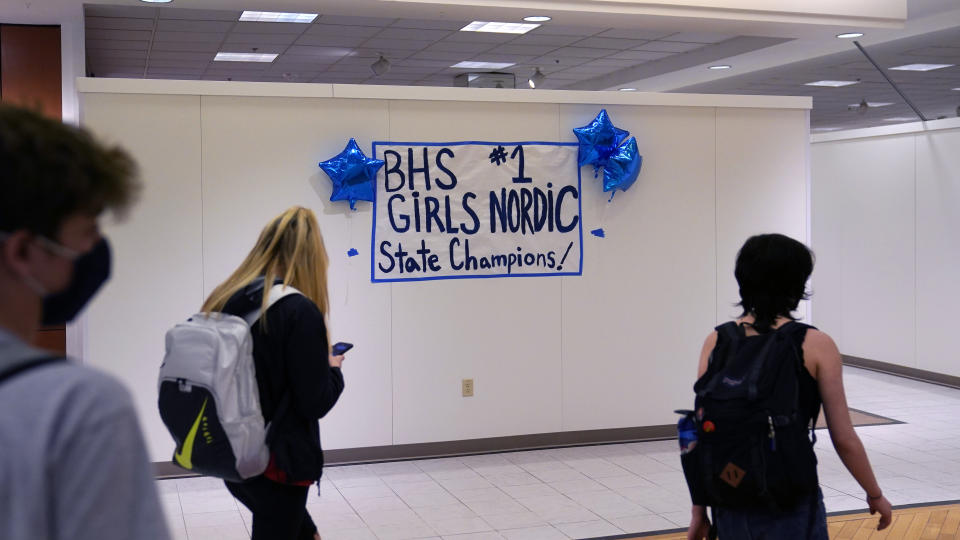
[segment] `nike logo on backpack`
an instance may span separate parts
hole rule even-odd
[[[199,413],[187,435],[180,450],[175,452],[174,459],[179,465],[186,469],[192,469],[192,453],[194,442],[207,402],[207,398],[205,398]]]

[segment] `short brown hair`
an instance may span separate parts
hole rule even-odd
[[[78,212],[96,215],[107,209],[122,213],[133,203],[140,188],[136,175],[136,164],[122,148],[103,146],[85,130],[69,126],[24,109],[0,105],[0,231],[8,232],[23,229],[55,238],[64,219]]]

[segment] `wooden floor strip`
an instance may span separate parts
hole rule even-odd
[[[831,540],[931,540],[960,539],[960,504],[914,506],[894,510],[892,524],[883,531],[876,531],[878,516],[871,516],[868,512],[839,515],[828,517],[828,530]],[[620,536],[621,540],[686,540],[686,532],[650,536],[634,537]]]

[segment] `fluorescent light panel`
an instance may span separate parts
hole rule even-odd
[[[890,70],[909,71],[923,71],[921,72],[936,70],[955,66],[952,64],[928,64],[918,63],[916,64],[908,64],[889,68]]]
[[[552,20],[552,18],[548,16],[526,16],[523,20],[527,22],[539,23],[540,22],[546,22]]]
[[[858,32],[850,32],[848,33],[843,33],[836,35],[837,38],[844,39],[849,39],[861,37],[865,34]]]
[[[822,80],[808,83],[805,83],[806,86],[836,87],[840,87],[858,84],[859,81],[849,81],[827,80]]]
[[[626,92],[631,91],[635,91],[638,89],[630,87],[626,87],[624,88],[619,88],[619,91],[623,91]]]
[[[895,103],[887,102],[867,102],[868,107],[872,108],[877,107],[883,107],[892,105]],[[850,104],[849,107],[859,107],[862,103],[856,103],[854,104]]]
[[[729,69],[732,67],[729,65],[712,65],[714,66],[709,66],[709,69],[714,70],[722,70]]]
[[[218,52],[214,60],[219,61],[246,62],[259,62],[268,63],[274,61],[279,54],[251,53]]]
[[[516,64],[514,63],[479,62],[469,61],[463,61],[451,66],[452,68],[463,69],[503,69],[514,66]]]
[[[528,23],[485,22],[483,21],[475,21],[463,27],[460,31],[517,34],[524,34],[540,26],[540,24]]]
[[[315,13],[298,13],[276,12],[254,11],[244,11],[240,16],[239,21],[246,22],[267,22],[290,23],[311,23],[319,15]]]
[[[884,121],[895,122],[905,122],[916,121],[920,120],[916,117],[893,117],[891,118],[887,118],[883,119]]]

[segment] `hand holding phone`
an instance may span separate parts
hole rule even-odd
[[[331,353],[334,356],[340,356],[344,354],[348,351],[353,348],[354,344],[343,342],[338,342],[332,346]]]

